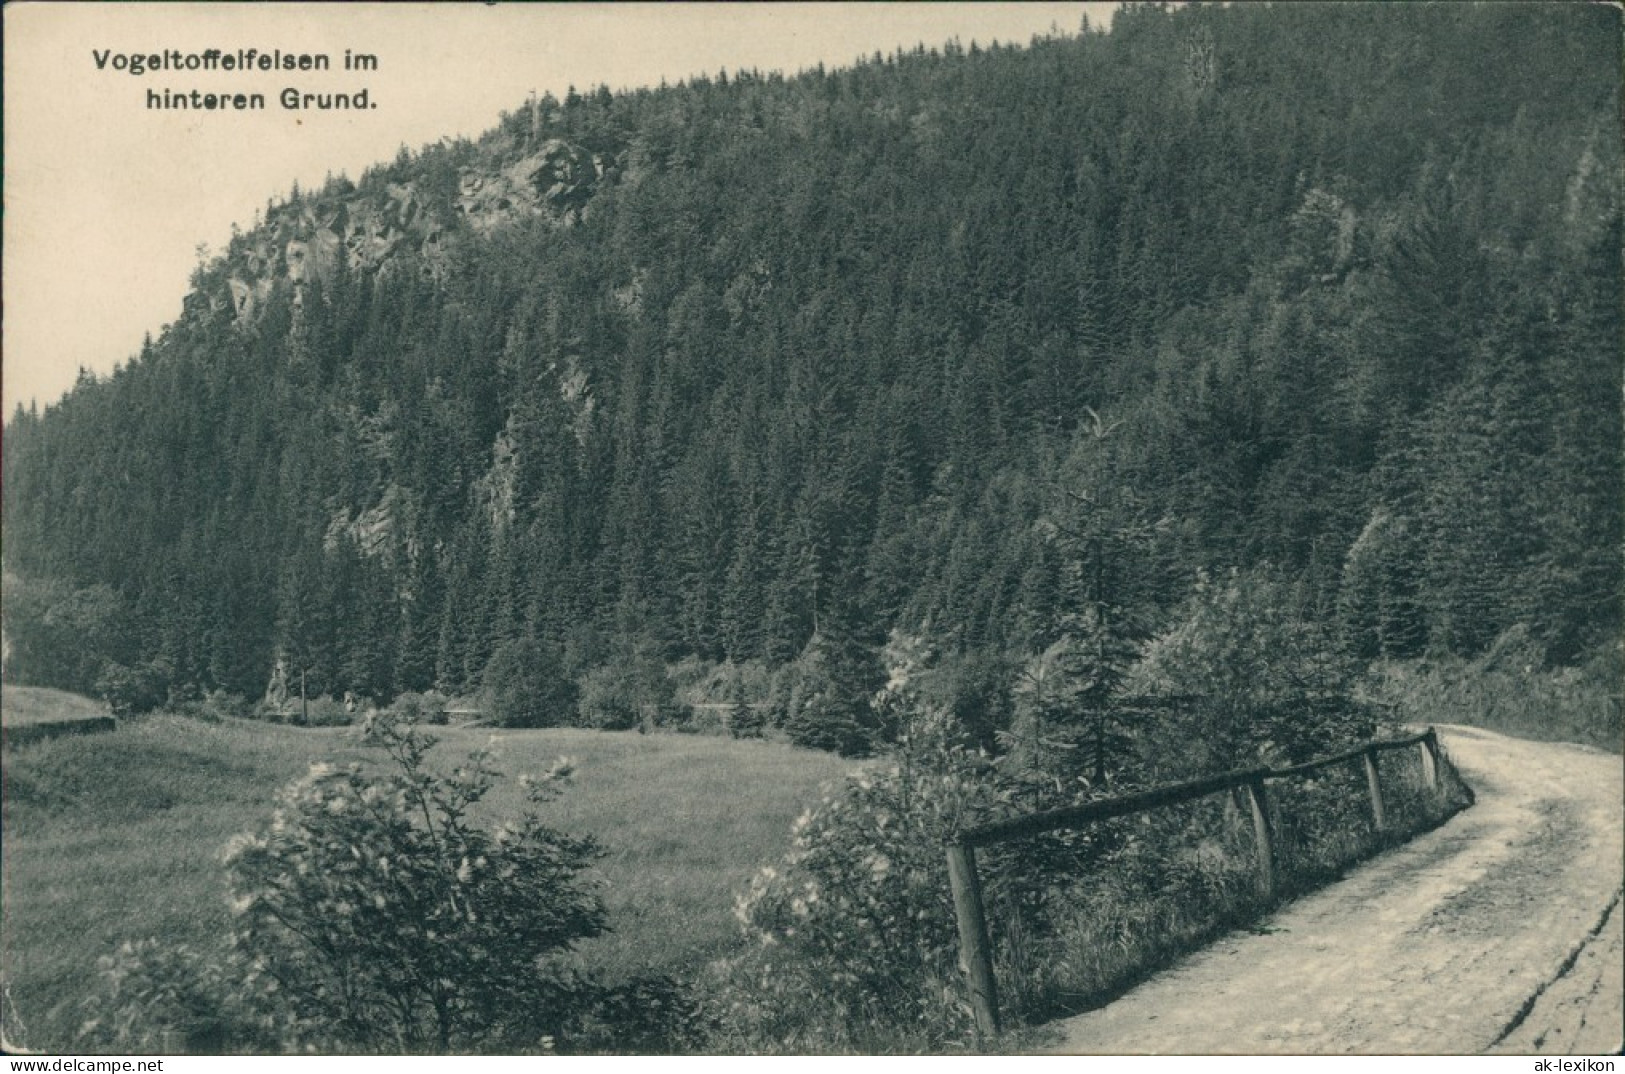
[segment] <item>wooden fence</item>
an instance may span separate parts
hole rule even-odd
[[[1364,769],[1374,829],[1381,831],[1387,826],[1377,761],[1380,753],[1419,746],[1424,779],[1433,791],[1442,789],[1437,736],[1433,728],[1404,738],[1376,741],[1330,756],[1281,769],[1262,768],[1234,771],[1135,793],[986,824],[963,831],[947,848],[947,866],[956,915],[962,963],[967,975],[972,1007],[978,1031],[991,1037],[1001,1030],[989,937],[976,862],[976,849],[1061,829],[1068,829],[1185,802],[1223,791],[1232,794],[1251,817],[1255,840],[1255,863],[1259,895],[1268,900],[1275,891],[1274,841],[1265,781],[1301,777],[1323,768],[1359,760]]]

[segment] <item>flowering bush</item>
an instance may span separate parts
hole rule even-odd
[[[897,764],[852,775],[845,789],[796,820],[791,851],[781,864],[763,868],[736,902],[736,915],[759,952],[738,967],[732,1014],[750,1035],[787,1040],[814,1024],[834,1025],[852,1041],[866,1032],[908,1027],[931,1032],[957,1019],[956,938],[952,905],[942,870],[945,839],[984,796],[984,785],[964,767],[927,775],[906,756]]]
[[[469,818],[497,775],[481,752],[448,775],[436,775],[424,763],[435,740],[386,712],[374,719],[371,732],[396,764],[382,777],[355,766],[318,765],[282,792],[273,818],[258,831],[234,838],[226,854],[235,926],[222,952],[207,956],[154,943],[128,944],[104,966],[103,986],[83,1035],[86,1044],[132,1051],[174,1049],[398,1052],[545,1051],[578,1038],[591,1043],[614,1016],[616,993],[597,988],[560,960],[574,943],[606,930],[603,902],[579,878],[596,854],[593,843],[548,829],[530,809],[519,820],[487,830]],[[563,760],[541,779],[521,778],[533,806],[556,794],[570,767]]]
[[[210,958],[185,945],[165,945],[153,939],[123,943],[114,954],[99,959],[100,986],[83,1003],[87,1019],[79,1030],[77,1045],[84,1050],[132,1054],[290,1050],[302,1050],[300,1028],[289,1020],[276,1001],[274,982],[234,951],[225,958]]]
[[[958,963],[958,935],[946,868],[946,847],[962,830],[987,821],[1071,803],[1087,791],[1084,786],[1006,774],[1001,764],[970,744],[975,736],[946,707],[923,702],[917,688],[930,654],[894,644],[887,649],[889,680],[871,706],[901,732],[891,763],[856,771],[843,787],[795,822],[790,853],[779,863],[762,869],[736,901],[736,914],[752,943],[753,952],[732,965],[722,992],[722,1017],[744,1048],[786,1047],[797,1051],[934,1049],[970,1033],[973,1024]],[[1054,930],[1046,894],[1086,863],[1100,861],[1119,842],[1114,830],[1044,836],[981,851],[983,895],[996,948],[1010,950]]]
[[[813,1038],[815,1048],[898,1048],[898,1034],[915,1034],[922,1048],[968,1033],[970,1023],[957,963],[957,932],[945,864],[945,845],[961,829],[1001,815],[1057,804],[1041,787],[1005,780],[985,754],[964,745],[964,731],[948,712],[905,697],[884,702],[911,713],[893,764],[856,771],[841,790],[795,822],[791,851],[780,864],[762,869],[736,902],[736,915],[753,943],[754,953],[735,965],[723,1016],[755,1044]],[[1027,847],[1019,854],[991,856],[983,872],[984,894],[996,933],[1038,904],[1026,894],[1042,890],[1060,860]]]
[[[576,879],[596,854],[592,843],[544,828],[534,813],[490,831],[473,826],[468,812],[490,789],[495,774],[482,753],[447,776],[435,777],[423,765],[432,738],[386,718],[373,726],[399,771],[381,780],[355,766],[319,766],[283,792],[275,817],[263,831],[234,840],[226,855],[238,924],[236,944],[276,982],[300,1019],[332,1026],[341,1041],[373,1051],[439,1051],[542,1046],[583,1005],[590,990],[553,956],[606,928],[603,904]],[[527,785],[533,804],[550,797],[570,769],[563,761],[548,775]]]

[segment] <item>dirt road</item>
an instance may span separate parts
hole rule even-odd
[[[1625,873],[1625,800],[1621,757],[1581,747],[1521,741],[1464,726],[1440,728],[1447,750],[1477,795],[1477,803],[1442,827],[1361,866],[1342,881],[1282,908],[1253,932],[1234,934],[1197,953],[1108,1006],[1063,1022],[1061,1052],[1111,1054],[1611,1053],[1620,1049],[1625,1031],[1621,888]]]

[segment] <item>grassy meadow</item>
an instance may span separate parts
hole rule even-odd
[[[3,899],[0,903],[0,971],[6,990],[5,1029],[12,1042],[25,1047],[67,1049],[83,1016],[77,1004],[95,973],[96,961],[126,939],[155,938],[207,948],[230,928],[221,851],[230,837],[268,818],[277,789],[316,761],[380,761],[382,752],[361,745],[351,729],[309,729],[232,720],[210,723],[163,714],[123,724],[115,734],[53,740],[6,752],[4,763]],[[647,736],[568,729],[504,731],[435,727],[438,758],[452,763],[479,746],[494,745],[497,767],[509,775],[543,771],[561,754],[577,761],[573,788],[546,807],[549,824],[598,839],[606,852],[597,871],[614,931],[581,947],[583,962],[612,976],[700,963],[738,942],[733,897],[755,870],[784,853],[793,820],[853,765],[838,758],[774,743],[667,734]],[[493,816],[520,807],[519,788],[505,780],[484,803]]]
[[[103,702],[51,688],[18,686],[7,684],[0,695],[0,718],[6,726],[24,726],[107,716],[111,713]]]

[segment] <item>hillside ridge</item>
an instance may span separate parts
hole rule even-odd
[[[676,86],[525,102],[477,140],[446,140],[284,200],[197,271],[184,314],[122,369],[7,423],[3,484],[10,677],[91,692],[105,669],[169,687],[259,696],[277,659],[305,670],[312,692],[387,699],[404,690],[472,690],[502,645],[538,638],[578,676],[638,654],[771,671],[798,662],[838,667],[866,735],[887,734],[865,701],[885,681],[877,652],[893,634],[916,636],[989,675],[988,734],[1008,723],[1013,672],[1075,629],[1082,592],[1108,604],[1125,652],[1175,627],[1205,585],[1274,585],[1353,660],[1474,657],[1515,641],[1536,665],[1606,670],[1619,625],[1618,209],[1617,15],[1588,6],[1545,8],[1129,8],[1106,34],[1054,35],[1022,48],[916,49],[835,72],[718,74]]]

